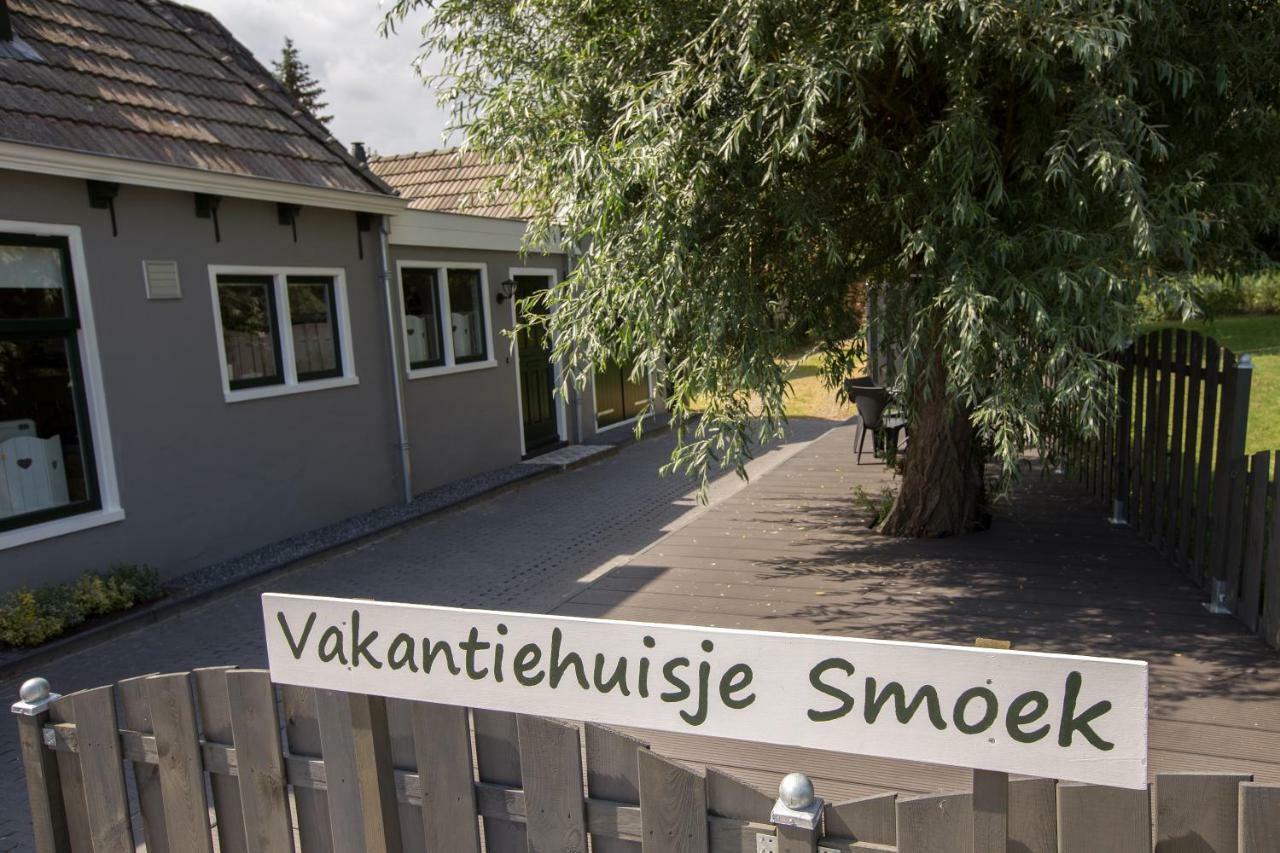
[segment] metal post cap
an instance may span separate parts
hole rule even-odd
[[[814,789],[811,781],[805,774],[798,772],[793,772],[784,777],[779,786],[779,800],[789,809],[802,810],[807,808],[814,802]]]
[[[37,677],[29,679],[22,684],[19,691],[20,699],[24,702],[33,704],[47,699],[50,695],[51,690],[49,682],[45,678]]]

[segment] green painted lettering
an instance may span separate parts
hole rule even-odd
[[[1074,734],[1078,731],[1091,745],[1102,751],[1108,751],[1114,748],[1114,744],[1103,739],[1090,727],[1093,722],[1111,710],[1112,706],[1111,702],[1106,700],[1096,703],[1080,714],[1075,713],[1083,680],[1080,672],[1074,671],[1067,676],[1065,687],[1065,694],[1058,740],[1060,747],[1070,747]]]
[[[1043,692],[1031,691],[1020,695],[1011,702],[1006,713],[1006,729],[1011,738],[1020,743],[1034,743],[1044,738],[1050,732],[1050,726],[1047,724],[1030,731],[1025,731],[1024,727],[1039,720],[1049,709],[1049,699]]]
[[[825,722],[835,720],[845,716],[853,709],[855,703],[853,697],[843,690],[826,683],[821,679],[829,670],[838,669],[848,677],[854,675],[855,669],[853,664],[842,658],[830,658],[820,662],[811,669],[809,679],[811,685],[820,692],[838,701],[840,705],[833,709],[825,711],[809,709],[807,713],[809,719],[815,722]]]
[[[317,618],[317,614],[314,610],[308,615],[301,638],[296,643],[283,611],[277,611],[277,619],[282,629],[291,652],[295,659],[300,659],[305,649],[309,635]]]
[[[940,709],[940,703],[936,688],[930,685],[925,685],[918,690],[910,703],[907,702],[905,689],[899,682],[889,682],[878,695],[876,691],[876,679],[868,676],[865,686],[864,720],[871,725],[875,722],[884,706],[892,699],[894,703],[894,713],[900,723],[905,724],[910,722],[922,704],[926,706],[930,722],[937,730],[945,730],[947,726]]]

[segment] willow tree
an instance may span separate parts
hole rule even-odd
[[[904,535],[938,535],[971,529],[983,498],[983,462],[997,460],[1007,483],[1024,451],[1053,439],[1096,433],[1106,410],[1113,367],[1106,357],[1132,333],[1140,289],[1187,305],[1189,273],[1264,264],[1278,224],[1280,33],[1276,3],[1260,0],[570,0],[435,0],[423,45],[444,67],[435,81],[470,147],[511,166],[501,184],[530,214],[534,242],[558,233],[582,249],[571,276],[544,297],[555,310],[542,314],[570,382],[611,360],[660,373],[681,437],[671,465],[704,474],[715,464],[741,464],[755,443],[781,429],[787,383],[782,358],[806,340],[819,350],[833,389],[861,354],[868,332],[888,357],[911,432],[899,491],[881,529]],[[384,25],[392,29],[423,0],[399,0]]]

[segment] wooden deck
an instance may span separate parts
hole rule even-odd
[[[1202,596],[1131,530],[1109,526],[1100,507],[1059,475],[1030,475],[1014,499],[999,508],[992,530],[961,538],[923,541],[887,539],[868,530],[850,495],[859,484],[873,494],[889,481],[886,470],[865,456],[863,466],[854,464],[851,427],[837,427],[777,468],[583,589],[554,612],[571,615],[971,645],[979,637],[1011,640],[1015,649],[1142,659],[1151,663],[1151,771],[1247,771],[1259,781],[1280,782],[1280,660],[1231,617],[1209,615],[1201,606]],[[821,795],[836,799],[895,789],[906,793],[969,789],[970,775],[961,769],[705,738],[642,733],[656,749],[685,760],[719,766],[771,790],[785,771],[808,772]]]

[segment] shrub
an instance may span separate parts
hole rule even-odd
[[[1280,271],[1266,271],[1228,279],[1198,277],[1193,280],[1195,294],[1192,301],[1194,305],[1174,304],[1157,293],[1148,290],[1140,296],[1140,308],[1143,322],[1178,322],[1195,317],[1215,318],[1228,315],[1251,314],[1280,314]]]
[[[43,587],[38,589],[22,588],[10,593],[0,600],[0,642],[13,646],[34,646],[60,635],[82,623],[88,618],[119,612],[160,597],[163,591],[157,570],[149,566],[121,565],[100,573],[87,572],[74,582]]]

